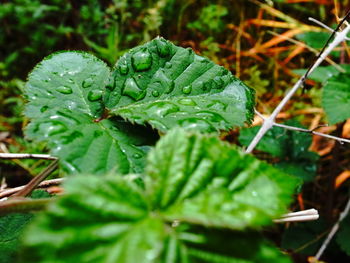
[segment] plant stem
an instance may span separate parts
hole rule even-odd
[[[25,185],[17,187],[14,188],[6,189],[0,191],[0,199],[11,195],[21,190],[27,186]],[[53,185],[57,185],[63,182],[64,180],[64,178],[56,178],[58,179],[53,179],[44,181],[39,184],[38,187],[42,187],[40,188],[47,187]]]
[[[349,198],[344,210],[343,211],[340,215],[338,220],[334,226],[332,228],[327,237],[320,248],[315,256],[315,259],[319,260],[323,253],[334,236],[335,235],[339,228],[339,226],[343,219],[349,214],[350,208],[350,198]]]
[[[39,174],[32,179],[23,189],[13,195],[14,196],[18,197],[22,196],[26,196],[32,192],[38,185],[58,167],[58,160],[56,159],[44,170]]]
[[[43,198],[39,199],[21,198],[16,198],[12,199],[3,201],[0,202],[0,215],[3,215],[11,213],[19,213],[43,210],[46,206],[47,204],[54,200],[54,198]]]
[[[266,118],[262,126],[246,150],[246,153],[251,153],[259,142],[263,137],[266,133],[266,132],[272,128],[275,122],[276,117],[281,111],[296,92],[304,83],[306,79],[325,59],[334,48],[346,39],[346,36],[350,30],[350,24],[345,29],[337,34],[335,38],[328,46],[319,56],[315,63],[312,66],[295,84],[292,88],[286,95],[279,104],[268,118]]]
[[[55,160],[58,158],[45,154],[38,154],[20,153],[0,153],[0,159],[42,159],[51,160]]]

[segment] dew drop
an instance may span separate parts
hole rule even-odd
[[[214,83],[216,84],[216,88],[221,89],[223,87],[224,83],[223,79],[221,77],[217,76],[214,78]]]
[[[43,105],[40,109],[40,113],[41,111],[42,113],[46,111],[48,110],[46,109],[50,108],[46,105],[44,107]]]
[[[123,95],[126,95],[135,100],[140,100],[144,98],[146,94],[146,92],[145,90],[141,90],[134,79],[132,78],[128,78],[125,82],[122,92]]]
[[[126,61],[125,60],[121,62],[118,67],[119,71],[121,75],[126,75],[128,73],[129,69]]]
[[[214,100],[216,101],[213,101],[207,105],[208,108],[219,111],[225,111],[228,105],[220,101]]]
[[[159,54],[161,57],[165,57],[169,55],[170,53],[170,46],[169,44],[166,40],[162,39],[157,39],[156,42],[157,49]]]
[[[197,105],[195,101],[192,99],[188,98],[185,98],[178,100],[178,103],[182,105],[191,106],[195,106]]]
[[[152,64],[152,57],[150,53],[147,48],[142,48],[142,49],[138,51],[132,55],[132,63],[135,70],[136,71],[142,71],[146,70],[150,68]]]
[[[56,92],[57,91],[63,94],[71,94],[73,92],[71,88],[72,87],[66,86],[60,86],[56,88]]]
[[[165,93],[167,94],[171,93],[174,89],[175,85],[175,82],[172,80],[170,80],[167,84],[167,88],[165,89]]]
[[[49,137],[67,131],[67,127],[63,124],[59,122],[55,121],[48,121],[50,122],[45,122],[40,124],[40,131],[41,129],[44,133],[44,137]]]
[[[215,131],[215,128],[209,123],[207,121],[195,118],[187,118],[189,119],[185,119],[178,122],[181,126],[182,127],[191,130],[197,130],[209,132]]]
[[[158,91],[157,90],[153,90],[152,93],[152,94],[154,97],[158,97],[160,95]]]
[[[141,154],[137,153],[136,153],[132,155],[134,157],[132,158],[139,159],[143,156]]]
[[[180,110],[178,106],[169,102],[165,102],[161,101],[162,102],[155,102],[151,104],[151,105],[147,107],[147,113],[150,115],[155,115],[161,118],[162,118],[172,113],[178,112]]]
[[[195,82],[193,85],[193,88],[196,89],[202,89],[203,90],[204,85],[203,81],[197,81],[199,82]]]
[[[166,62],[164,66],[165,68],[170,69],[172,67],[172,63],[170,62]]]
[[[221,115],[220,114],[208,111],[202,111],[195,114],[198,118],[206,120],[213,122],[218,122],[225,121]]]
[[[102,98],[102,94],[103,94],[102,90],[91,90],[90,92],[89,90],[88,97],[87,95],[88,100],[92,102],[95,101],[100,100]]]
[[[151,120],[150,119],[149,124],[152,126],[162,131],[167,131],[168,129],[166,125],[161,122],[156,120]]]
[[[188,86],[183,87],[182,92],[185,94],[190,94],[192,90],[192,86],[190,85]]]
[[[92,78],[89,78],[85,79],[82,83],[82,87],[84,88],[88,88],[92,86],[94,81],[93,80]]]

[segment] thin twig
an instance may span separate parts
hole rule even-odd
[[[299,88],[303,86],[304,83],[307,78],[325,59],[333,49],[345,40],[346,36],[350,30],[350,24],[345,29],[337,34],[334,40],[325,48],[321,52],[318,57],[316,61],[307,71],[295,84],[293,87],[286,95],[272,113],[269,118],[265,119],[264,123],[246,150],[246,153],[251,153],[259,142],[263,137],[266,133],[266,132],[272,128],[274,123],[277,116],[292,97]],[[350,16],[350,12],[348,12],[346,16],[338,26],[337,30],[345,20]]]
[[[22,197],[26,196],[32,192],[38,185],[58,167],[58,160],[54,160],[50,165],[39,174],[32,179],[24,188],[13,195],[14,196],[19,197],[23,196]]]
[[[279,124],[275,122],[273,122],[273,126],[284,128],[286,129],[295,131],[308,133],[335,140],[342,144],[345,143],[350,143],[350,140],[348,139],[342,138],[335,136],[326,134],[303,128],[295,127],[287,125],[281,124]],[[267,119],[266,117],[256,110],[255,109],[255,113],[264,121]]]
[[[56,198],[42,198],[38,199],[22,198],[16,198],[7,200],[0,202],[0,215],[4,215],[10,213],[28,212],[35,211],[39,211],[45,208],[48,203],[53,201]]]
[[[327,237],[318,251],[315,257],[318,261],[334,236],[338,230],[341,222],[349,213],[350,209],[350,197],[343,211],[340,215],[338,220],[334,226],[332,228]]]
[[[0,159],[43,159],[50,160],[54,160],[58,159],[56,157],[45,154],[39,154],[21,153],[0,153]]]
[[[331,33],[335,32],[336,34],[339,33],[335,30],[326,25],[320,21],[315,19],[311,17],[307,18],[309,19],[309,21],[313,22],[324,28],[330,32],[333,32]],[[345,40],[350,41],[350,38],[348,37],[346,37]]]
[[[61,184],[64,180],[64,178],[56,178],[58,179],[53,179],[44,181],[39,184],[38,187],[38,188],[42,188],[49,187],[49,186]],[[21,186],[9,189],[5,189],[1,191],[0,192],[0,199],[4,197],[10,196],[15,193],[21,190],[26,187],[26,185],[22,185],[24,186]]]

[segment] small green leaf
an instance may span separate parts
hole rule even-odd
[[[31,122],[26,129],[26,137],[40,141],[48,141],[53,155],[59,157],[61,165],[67,173],[103,173],[115,169],[122,173],[135,172],[141,171],[143,166],[145,153],[147,149],[146,145],[154,140],[144,134],[151,134],[144,128],[136,127],[117,119],[112,119],[96,121],[100,117],[104,110],[102,95],[109,76],[109,69],[104,63],[93,56],[85,53],[66,52],[55,54],[42,61],[29,76],[26,88],[26,96],[29,101],[26,108],[26,116],[30,118]]]
[[[316,68],[308,78],[316,81],[322,83],[326,82],[328,79],[334,76],[338,76],[341,72],[335,67],[331,65],[329,66],[321,66]],[[307,69],[297,69],[292,71],[297,74],[302,75],[306,73]],[[350,71],[350,65],[346,64],[340,64],[339,66],[344,70],[348,72]]]
[[[336,240],[341,249],[348,255],[350,256],[350,243],[349,239],[350,233],[350,216],[347,216],[341,223],[339,232],[337,234],[337,238]]]
[[[238,150],[214,137],[186,133],[182,130],[175,129],[162,138],[151,154],[142,186],[137,183],[139,176],[131,175],[123,177],[115,176],[96,177],[92,176],[77,176],[69,179],[65,187],[66,194],[50,206],[46,212],[37,217],[24,236],[23,262],[48,262],[52,263],[89,262],[107,262],[130,263],[136,262],[163,263],[192,262],[196,263],[229,262],[253,263],[258,262],[290,262],[286,257],[282,256],[278,250],[266,242],[255,232],[242,232],[243,230],[260,228],[285,211],[298,180],[282,173],[272,167],[238,151]]]
[[[318,154],[308,150],[312,142],[312,137],[307,133],[292,131],[279,127],[274,127],[269,130],[259,143],[256,148],[261,151],[268,153],[275,157],[279,158],[275,165],[278,168],[285,172],[300,178],[304,181],[311,181],[317,173],[317,162],[319,158]],[[251,141],[260,128],[257,126],[252,128],[242,129],[240,133],[239,140],[242,145],[248,146]],[[287,125],[303,128],[298,121],[292,120],[286,122]]]
[[[194,54],[193,50],[178,47],[161,38],[157,38],[143,45],[133,49],[122,57],[116,65],[106,92],[105,103],[112,113],[139,124],[148,123],[155,128],[164,132],[175,126],[179,126],[195,130],[210,132],[229,129],[235,126],[241,126],[246,122],[250,123],[253,117],[254,95],[253,91],[236,78],[226,69],[217,65],[205,58]]]
[[[17,213],[19,214],[12,214],[4,216],[0,216],[0,263],[16,262],[16,254],[18,250],[19,246],[18,240],[22,233],[23,228],[30,222],[33,216],[32,214],[23,214]]]
[[[334,124],[345,120],[350,118],[350,74],[346,73],[342,73],[329,79],[327,83],[323,88],[322,103],[327,115],[330,124]]]

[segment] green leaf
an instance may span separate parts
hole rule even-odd
[[[169,134],[158,143],[155,150],[150,153],[146,170],[150,180],[148,191],[153,198],[152,205],[155,209],[166,210],[165,216],[173,220],[177,219],[183,221],[218,227],[224,226],[233,229],[243,229],[247,227],[256,227],[271,223],[271,218],[275,218],[283,213],[298,180],[290,177],[273,168],[269,165],[239,151],[234,147],[227,144],[214,137],[200,137],[196,135],[189,135],[180,130],[175,130]]]
[[[52,154],[60,158],[61,164],[67,173],[83,173],[100,174],[113,170],[124,174],[130,172],[141,172],[144,166],[145,155],[149,146],[154,143],[153,133],[148,129],[126,123],[120,117],[137,124],[148,124],[164,133],[175,125],[207,132],[225,130],[248,123],[253,119],[254,92],[237,79],[227,70],[202,57],[195,55],[191,49],[180,48],[161,38],[158,38],[132,50],[120,59],[110,77],[110,71],[104,62],[87,53],[73,52],[55,53],[39,63],[29,76],[26,88],[27,105],[25,114],[31,121],[26,130],[27,138],[48,142]],[[114,117],[107,114],[105,104]]]
[[[311,152],[308,150],[312,142],[312,137],[307,133],[292,131],[279,127],[274,127],[269,130],[259,143],[255,149],[271,154],[273,157],[277,157],[278,159],[275,166],[285,172],[300,178],[304,181],[311,181],[317,173],[317,162],[319,158],[318,154]],[[242,145],[248,146],[251,141],[260,128],[257,126],[252,128],[242,129],[240,133],[239,140]],[[286,122],[287,125],[303,128],[298,121],[292,120]]]
[[[139,124],[149,123],[153,127],[163,132],[175,126],[180,126],[201,131],[210,132],[229,129],[235,126],[241,126],[246,122],[250,123],[253,117],[254,95],[253,91],[236,78],[226,69],[217,65],[205,58],[194,54],[193,50],[178,47],[161,38],[157,38],[142,46],[136,47],[120,58],[112,75],[105,97],[106,106],[110,109],[112,113]]]
[[[342,73],[329,79],[327,83],[324,87],[323,90],[322,103],[327,115],[330,124],[334,124],[345,120],[350,118],[350,106],[349,108],[350,102],[350,74],[346,73]]]
[[[31,119],[31,123],[26,127],[26,134],[28,138],[48,142],[54,156],[59,157],[62,167],[69,173],[83,172],[88,173],[103,173],[115,169],[122,173],[139,172],[143,166],[145,153],[147,149],[146,145],[151,141],[149,136],[145,136],[148,132],[143,128],[136,127],[115,118],[107,119],[100,121],[96,119],[101,118],[104,110],[102,98],[106,82],[109,76],[109,69],[104,63],[93,56],[85,53],[67,52],[52,55],[39,63],[29,76],[26,88],[26,96],[28,100],[25,115]]]
[[[337,238],[336,240],[341,249],[348,255],[350,256],[350,244],[349,240],[350,232],[350,216],[347,216],[342,222],[340,226],[340,229],[337,234]]]
[[[18,251],[19,245],[18,240],[22,233],[23,228],[29,223],[33,216],[32,214],[21,214],[12,214],[4,216],[0,216],[0,263],[16,262],[16,252]]]
[[[29,213],[16,213],[7,215],[4,216],[0,216],[0,263],[7,263],[11,262],[12,263],[17,262],[17,254],[19,247],[19,239],[25,226],[33,219],[33,215]],[[37,199],[42,198],[46,198],[50,196],[46,191],[42,190],[35,190],[31,195],[32,198]]]
[[[308,78],[318,82],[323,83],[327,81],[330,78],[334,76],[338,76],[341,72],[336,68],[334,66],[330,65],[331,66],[321,66],[316,68]],[[297,69],[292,71],[297,74],[302,75],[306,73],[307,69]],[[350,65],[346,64],[341,64],[337,66],[339,66],[349,73],[350,70]]]
[[[131,175],[123,177],[117,176],[98,177],[85,175],[70,178],[65,186],[66,194],[50,206],[46,212],[38,216],[26,231],[24,238],[23,262],[48,262],[52,263],[89,262],[115,262],[122,263],[145,262],[160,263],[193,262],[197,263],[228,262],[250,263],[261,262],[291,262],[256,232],[242,230],[253,229],[271,223],[271,219],[278,216],[285,211],[295,187],[297,180],[241,152],[216,138],[197,134],[189,134],[177,129],[170,132],[162,138],[150,155],[143,184],[138,184],[139,176]]]

